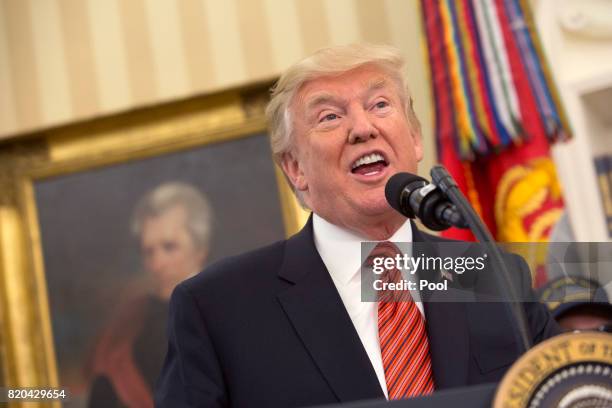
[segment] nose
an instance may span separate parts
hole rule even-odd
[[[157,274],[161,273],[165,269],[167,262],[167,258],[164,254],[159,251],[155,251],[147,257],[147,268],[151,273]]]
[[[349,131],[348,138],[348,143],[351,144],[363,143],[369,139],[375,139],[378,135],[378,131],[372,122],[372,118],[367,114],[369,113],[362,108],[352,110],[350,117],[352,126]]]

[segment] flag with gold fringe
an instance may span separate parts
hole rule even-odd
[[[447,167],[468,199],[499,241],[547,241],[549,232],[563,211],[562,194],[550,154],[550,144],[570,138],[570,129],[541,49],[526,0],[420,0],[435,108],[435,128],[439,162]],[[468,231],[452,229],[445,232],[444,236],[461,239],[474,239]]]

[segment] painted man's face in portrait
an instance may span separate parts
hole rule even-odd
[[[183,206],[177,205],[156,216],[146,218],[143,224],[141,236],[141,249],[144,267],[153,279],[156,295],[163,299],[168,299],[176,285],[188,277],[199,272],[203,265],[206,255],[204,250],[195,245],[193,238],[187,228],[187,213]]]

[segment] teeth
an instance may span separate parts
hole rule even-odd
[[[378,161],[384,161],[384,157],[381,155],[377,153],[373,153],[368,155],[363,156],[354,162],[351,168],[351,169],[355,169],[357,167],[365,164],[369,164],[374,163]]]

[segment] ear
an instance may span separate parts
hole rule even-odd
[[[303,191],[307,190],[308,184],[304,175],[303,171],[300,166],[299,162],[294,156],[293,152],[288,152],[283,154],[280,165],[285,174],[290,181],[293,186],[296,190]]]
[[[209,253],[208,249],[199,249],[196,256],[200,271],[204,266]]]
[[[423,158],[423,151],[424,153],[423,144],[421,130],[421,126],[414,109],[414,102],[412,98],[413,97],[409,97],[406,108],[406,117],[412,138],[413,138],[413,145],[415,157],[418,164]]]
[[[415,157],[417,161],[417,163],[421,161],[423,158],[423,145],[421,133],[420,131],[416,132],[415,132],[413,136],[414,142]]]

